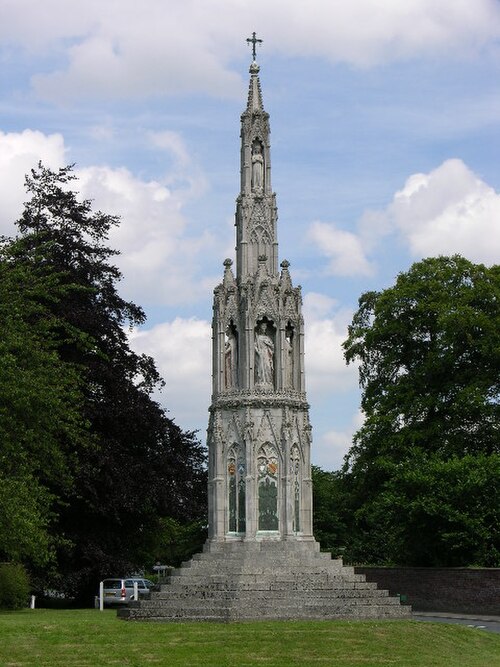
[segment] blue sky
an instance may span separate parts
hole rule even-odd
[[[234,209],[239,187],[239,117],[245,106],[251,55],[245,41],[254,30],[265,42],[257,52],[265,107],[271,116],[272,178],[278,201],[280,258],[290,260],[293,283],[302,285],[306,323],[306,373],[313,431],[312,461],[326,469],[339,468],[354,431],[361,423],[356,367],[345,367],[340,346],[361,292],[391,286],[397,274],[423,257],[458,252],[476,262],[500,262],[500,3],[495,0],[352,0],[348,3],[331,0],[157,0],[89,0],[74,4],[61,0],[0,0],[0,234],[12,234],[24,200],[23,175],[40,160],[53,168],[76,162],[81,195],[94,199],[96,208],[122,216],[122,226],[112,233],[111,244],[121,250],[122,294],[142,305],[149,316],[146,326],[130,335],[133,346],[154,356],[168,385],[159,397],[182,428],[206,430],[210,396],[210,324],[213,287],[221,280],[223,259],[234,256]]]

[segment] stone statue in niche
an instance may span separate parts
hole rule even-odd
[[[256,384],[262,386],[272,388],[274,385],[274,351],[275,347],[272,338],[269,334],[266,322],[261,322],[257,329],[255,337],[255,356]]]
[[[262,146],[259,141],[255,141],[252,146],[252,160],[251,183],[253,191],[258,191],[263,189],[264,171],[264,160],[262,152]]]
[[[225,384],[225,389],[237,388],[237,344],[235,332],[233,331],[232,327],[228,327],[226,335],[224,358]]]
[[[293,331],[291,327],[286,329],[285,333],[284,348],[284,384],[286,388],[293,388],[294,383],[293,382]]]

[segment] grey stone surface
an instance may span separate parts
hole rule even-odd
[[[122,619],[151,621],[370,618],[408,618],[411,610],[350,568],[320,552],[312,533],[311,428],[305,390],[304,327],[300,286],[294,288],[286,259],[278,268],[277,207],[271,184],[269,117],[263,107],[258,64],[251,63],[248,105],[241,118],[241,187],[236,209],[236,277],[232,270],[232,260],[225,260],[223,282],[214,289],[213,324],[213,389],[207,440],[209,452],[208,483],[209,513],[209,538],[204,551],[172,573],[167,584],[133,607],[118,611]]]
[[[319,553],[317,542],[264,542],[206,544],[205,551],[172,573],[168,582],[162,586],[160,591],[152,593],[150,598],[128,609],[119,609],[119,616],[131,620],[164,621],[217,621],[221,622],[272,619],[276,620],[295,619],[332,619],[411,618],[411,607],[400,604],[399,598],[389,596],[388,592],[365,580],[364,576],[354,574],[353,568],[344,566],[340,560],[332,560],[328,554]]]
[[[241,143],[240,188],[236,208],[236,275],[230,259],[225,259],[223,280],[214,290],[213,321],[213,388],[207,439],[209,454],[209,539],[214,542],[237,540],[251,541],[312,541],[312,488],[310,464],[311,429],[305,390],[304,331],[301,289],[293,286],[287,260],[278,265],[277,215],[276,197],[271,188],[271,168],[269,116],[263,106],[258,64],[251,64],[247,107],[241,117]]]

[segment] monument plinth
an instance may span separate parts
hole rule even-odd
[[[300,287],[294,287],[286,259],[278,266],[277,214],[276,199],[271,187],[270,130],[268,113],[264,110],[255,51],[255,32],[252,41],[254,58],[250,68],[248,103],[241,117],[241,185],[236,207],[236,273],[231,259],[225,259],[222,283],[214,289],[213,322],[213,385],[207,441],[209,453],[208,482],[209,536],[203,552],[174,572],[167,584],[131,609],[118,612],[131,620],[236,620],[270,618],[401,618],[409,615],[409,609],[338,561],[321,552],[312,532],[311,429],[305,390],[304,325]]]

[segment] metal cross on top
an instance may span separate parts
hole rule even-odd
[[[256,58],[256,45],[257,43],[262,44],[263,40],[261,39],[256,38],[256,32],[253,32],[252,37],[253,38],[247,38],[247,43],[252,44],[252,51],[253,59],[255,62]]]

